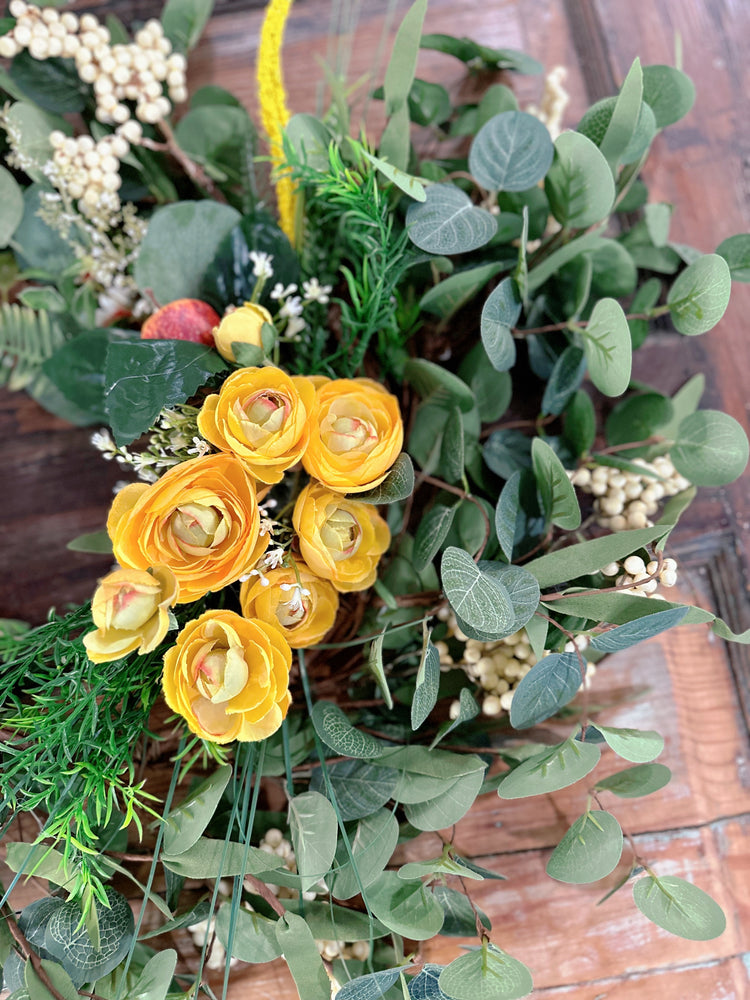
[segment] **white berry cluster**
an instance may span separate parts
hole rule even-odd
[[[129,153],[130,145],[122,135],[108,135],[96,142],[89,134],[70,138],[57,129],[50,133],[50,143],[53,149],[52,168],[49,172],[50,179],[59,190],[78,202],[79,210],[88,217],[97,217],[114,214],[120,210],[120,201],[117,193],[121,185],[119,170],[121,159]]]
[[[660,568],[657,560],[650,561],[646,564],[642,558],[632,554],[621,563],[614,562],[604,567],[602,571],[603,575],[615,578],[615,586],[627,588],[623,592],[638,596],[646,596],[659,600],[665,600],[665,596],[657,592],[659,585],[668,588],[675,586],[677,579],[677,562],[669,557],[663,560]]]
[[[567,69],[560,65],[553,68],[545,78],[544,89],[540,106],[533,105],[527,106],[526,111],[531,114],[545,124],[553,141],[560,136],[562,128],[562,119],[571,97],[563,85],[567,75]]]
[[[192,925],[187,928],[197,949],[202,949],[207,937],[214,939],[205,963],[206,968],[213,971],[220,971],[225,968],[226,960],[226,951],[220,941],[214,936],[215,930],[215,919],[211,918]],[[233,956],[230,960],[230,967],[236,966],[239,960]]]
[[[277,828],[270,828],[258,844],[260,849],[283,859],[285,866],[289,872],[296,873],[296,859],[290,842],[283,835],[282,831]],[[270,891],[280,898],[298,898],[297,890],[282,886],[269,885]],[[309,901],[317,898],[317,891],[306,891],[301,894],[303,899]],[[322,886],[320,891],[325,891]],[[250,892],[253,888],[249,886]]]
[[[93,14],[85,14],[79,18],[71,12],[60,13],[52,7],[40,8],[23,0],[11,0],[10,12],[17,22],[12,30],[0,38],[0,56],[11,58],[26,48],[32,57],[40,60],[57,56],[73,58],[80,80],[93,86],[97,106],[96,118],[103,123],[123,125],[131,121],[131,111],[125,101],[135,102],[135,114],[140,121],[151,124],[159,123],[171,112],[171,104],[187,100],[185,57],[174,52],[159,20],[151,19],[137,33],[133,43],[110,45],[110,32]],[[133,130],[124,137],[136,143],[141,136]],[[169,97],[163,95],[166,86]]]
[[[623,470],[607,466],[582,467],[568,473],[573,485],[594,496],[594,510],[597,524],[615,531],[648,527],[654,523],[649,519],[658,512],[659,501],[677,494],[691,486],[686,478],[677,473],[668,456],[660,456],[649,462],[641,458],[634,459],[632,464],[644,469],[644,473]]]
[[[455,616],[447,610],[438,611],[438,617],[445,621],[453,638],[465,643],[460,660],[454,660],[445,641],[437,641],[436,646],[439,652],[441,667],[460,666],[483,690],[481,708],[483,715],[496,716],[510,711],[515,690],[522,679],[537,662],[524,628],[499,641],[484,642],[467,637],[458,627]],[[589,640],[585,635],[576,637],[575,646],[582,651],[588,646]],[[456,718],[459,711],[459,701],[453,701],[449,713],[452,718]],[[567,642],[564,651],[574,651],[574,642]],[[594,668],[592,664],[587,664],[587,677],[594,673]],[[545,651],[543,656],[549,655],[549,651]]]
[[[321,955],[325,960],[330,961],[337,959],[364,961],[369,957],[369,945],[367,941],[348,942],[337,940],[316,940],[316,945]]]

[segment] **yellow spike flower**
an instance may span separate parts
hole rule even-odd
[[[283,164],[282,131],[290,117],[282,76],[281,55],[284,28],[292,5],[293,0],[269,0],[261,32],[257,66],[258,91],[262,124],[268,138],[273,167],[277,171]],[[282,175],[277,178],[276,189],[280,228],[294,244],[295,231],[295,184],[289,176]]]

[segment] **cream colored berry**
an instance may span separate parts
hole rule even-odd
[[[618,563],[612,562],[601,569],[602,574],[608,577],[616,576],[618,573],[620,568]]]
[[[631,555],[625,561],[623,565],[624,568],[627,573],[633,576],[645,572],[645,563],[639,556]]]
[[[496,716],[500,714],[503,709],[501,698],[493,694],[489,694],[482,700],[482,713],[488,716]]]
[[[453,720],[458,719],[460,712],[460,703],[458,700],[454,700],[451,704],[449,708],[449,717]]]

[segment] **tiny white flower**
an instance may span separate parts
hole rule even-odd
[[[329,295],[332,290],[332,285],[321,285],[318,279],[314,277],[307,281],[304,281],[302,286],[304,295],[304,300],[306,303],[316,301],[324,305],[329,302]]]
[[[90,439],[92,445],[97,449],[101,451],[109,451],[114,449],[115,445],[110,433],[106,428],[102,428],[102,429],[93,433]]]
[[[264,563],[268,568],[273,569],[280,567],[283,562],[285,553],[281,547],[268,550],[264,558]]]
[[[275,300],[283,300],[297,291],[297,285],[293,283],[285,287],[282,282],[277,282],[270,294],[270,297]]]
[[[192,438],[193,447],[187,449],[187,454],[195,455],[202,457],[210,453],[211,447],[208,442],[196,436]]]
[[[250,251],[249,258],[253,264],[253,275],[258,278],[269,279],[273,276],[272,260],[274,256],[264,252]]]
[[[296,336],[302,331],[307,328],[307,324],[304,319],[298,316],[292,316],[289,320],[285,332],[285,337],[289,339],[301,339]]]
[[[279,317],[291,319],[293,317],[300,316],[303,310],[302,301],[299,296],[293,296],[285,300],[279,312]]]

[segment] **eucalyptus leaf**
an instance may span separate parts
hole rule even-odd
[[[438,981],[444,966],[431,963],[425,963],[418,974],[409,983],[409,1000],[451,1000],[440,989]]]
[[[542,414],[558,415],[565,409],[572,397],[577,391],[586,370],[586,361],[584,353],[580,348],[574,345],[570,345],[562,351],[555,363],[543,394],[541,408]]]
[[[491,922],[487,915],[480,909],[475,913],[465,893],[438,883],[432,887],[433,896],[437,899],[444,911],[444,921],[440,933],[444,936],[470,937],[475,935],[477,931],[477,916],[482,926],[487,930],[491,930]]]
[[[420,203],[426,201],[426,193],[424,182],[418,178],[413,176],[398,168],[388,161],[375,156],[362,147],[359,153],[405,194]]]
[[[398,772],[393,768],[356,759],[348,759],[328,765],[328,775],[336,800],[336,806],[340,816],[345,821],[357,820],[370,815],[380,809],[393,795],[399,777]],[[311,789],[322,792],[326,787],[322,777],[322,770],[318,767],[313,773]]]
[[[461,480],[464,475],[464,434],[461,410],[455,405],[451,410],[444,426],[442,439],[439,470],[447,483],[454,483]]]
[[[439,933],[444,917],[442,908],[431,892],[420,882],[403,881],[395,871],[384,871],[368,889],[367,897],[371,910],[380,921],[396,933],[413,940],[425,940]]]
[[[670,450],[670,456],[677,471],[696,486],[722,486],[735,480],[742,474],[747,464],[749,451],[747,437],[741,425],[731,416],[720,411],[700,410],[686,417],[680,424],[676,436],[677,440]]]
[[[161,859],[165,867],[177,874],[190,878],[228,878],[242,874],[256,875],[271,870],[284,867],[284,861],[257,848],[249,847],[239,842],[221,840],[202,837],[188,849],[175,856],[163,854]]]
[[[128,995],[136,1000],[165,1000],[171,986],[177,962],[177,953],[173,948],[168,948],[159,952],[151,957],[140,972],[135,984]]]
[[[461,689],[458,702],[459,708],[458,713],[455,718],[447,720],[442,724],[430,745],[430,749],[434,748],[442,739],[459,726],[475,717],[479,714],[479,707],[474,699],[471,689],[467,687]]]
[[[500,584],[491,579],[488,574],[480,570],[468,554],[461,549],[450,547],[444,551],[441,563],[441,574],[444,591],[455,613],[471,625],[479,629],[503,632],[512,627],[515,616],[507,590]]]
[[[616,405],[606,421],[606,433],[608,445],[617,445],[646,440],[658,431],[664,437],[662,428],[669,423],[673,414],[673,406],[668,398],[656,392],[648,392],[630,396]],[[637,448],[627,450],[626,454],[636,458],[642,452]]]
[[[381,937],[388,934],[388,928],[365,912],[332,904],[330,901],[297,900],[285,901],[285,907],[299,913],[306,921],[316,940],[368,941],[373,937]]]
[[[505,372],[514,366],[516,358],[516,349],[512,334],[512,329],[518,321],[522,307],[514,278],[505,278],[492,292],[483,306],[480,324],[481,338],[491,364],[496,371]]]
[[[608,791],[622,798],[629,798],[642,797],[657,792],[667,785],[671,779],[671,771],[665,765],[658,763],[647,763],[624,769],[598,781],[595,789]]]
[[[716,254],[724,258],[729,266],[731,280],[745,283],[750,282],[750,234],[742,233],[729,237],[721,242],[716,250]]]
[[[584,229],[605,218],[611,212],[615,197],[615,188],[611,170],[605,157],[591,140],[576,132],[563,132],[554,143],[555,157],[545,179],[545,192],[548,197],[552,214],[563,226]]]
[[[423,398],[428,398],[434,394],[443,397],[448,397],[457,404],[463,412],[467,412],[474,408],[475,402],[471,389],[457,376],[439,365],[421,358],[410,358],[404,367],[404,376]]]
[[[575,530],[581,525],[581,514],[574,488],[560,460],[551,447],[541,437],[534,437],[532,444],[532,456],[533,470],[542,499],[542,505],[550,522],[566,530]]]
[[[514,692],[510,715],[511,725],[516,729],[525,729],[539,724],[552,716],[574,698],[582,682],[582,670],[577,656],[574,652],[550,653],[539,660],[521,680]]]
[[[402,452],[395,461],[382,483],[367,491],[356,494],[356,501],[378,505],[394,503],[408,498],[414,490],[414,471],[412,463],[408,455]]]
[[[389,809],[381,809],[359,821],[353,836],[350,834],[352,859],[344,849],[344,845],[340,843],[336,858],[340,865],[327,880],[332,894],[336,899],[349,899],[366,889],[376,880],[389,861],[396,847],[399,835],[398,821]]]
[[[675,876],[658,876],[640,878],[633,886],[633,895],[636,906],[652,922],[673,934],[691,940],[704,941],[714,939],[723,933],[726,928],[726,918],[720,906],[705,892],[693,884]]]
[[[420,300],[420,308],[438,316],[445,320],[450,319],[457,311],[474,298],[485,285],[503,269],[503,264],[494,262],[454,272],[427,291]]]
[[[517,111],[505,111],[493,117],[482,126],[473,141],[469,153],[469,170],[480,185],[488,191],[524,191],[536,185],[548,171],[554,155],[554,147],[547,128],[535,117],[525,112]]]
[[[604,394],[610,396],[620,396],[627,388],[631,378],[632,345],[629,327],[624,311],[617,301],[611,298],[603,298],[598,301],[593,310],[587,327],[581,331],[591,379],[595,386]]]
[[[0,166],[0,247],[7,246],[24,215],[24,199],[22,190],[11,173],[4,167]]]
[[[444,969],[439,978],[440,988],[453,1000],[518,1000],[529,995],[533,988],[531,973],[525,965],[486,941],[482,946],[456,958]]]
[[[73,539],[65,545],[67,549],[73,551],[101,554],[112,554],[112,543],[106,530],[102,530],[81,535]]]
[[[161,19],[165,35],[171,42],[176,51],[184,53],[196,45],[211,15],[214,5],[213,0],[167,0],[161,15]]]
[[[149,292],[161,306],[180,298],[199,298],[203,279],[223,239],[241,219],[239,213],[229,206],[208,199],[203,201],[185,201],[159,208],[152,215],[135,264],[133,274],[139,289],[144,293]]]
[[[627,648],[663,632],[679,624],[684,618],[688,610],[686,607],[665,610],[623,625],[593,637],[591,641],[592,648],[602,652],[609,653]]]
[[[164,853],[170,855],[179,855],[194,845],[203,833],[214,814],[232,774],[232,767],[227,764],[216,769],[189,794],[178,806],[169,813],[164,822]]]
[[[304,919],[296,914],[287,911],[275,924],[276,939],[296,984],[300,1000],[330,1000],[331,991],[330,982],[313,936]]]
[[[423,647],[416,679],[416,685],[411,707],[411,726],[413,731],[419,729],[431,713],[437,701],[440,679],[440,659],[438,650],[430,641],[430,635],[425,623]]]
[[[501,478],[508,479],[517,471],[532,468],[531,449],[531,439],[520,431],[511,428],[507,430],[499,430],[492,432],[485,443],[482,452],[484,460],[489,468]]]
[[[614,177],[619,163],[626,162],[626,152],[635,134],[642,105],[643,83],[643,75],[639,59],[636,58],[627,74],[613,108],[610,121],[599,145],[600,150],[609,164]]]
[[[342,756],[364,759],[378,757],[383,753],[384,747],[378,740],[352,726],[343,711],[334,703],[321,700],[313,706],[312,721],[318,735],[334,752]]]
[[[717,254],[709,254],[701,257],[687,267],[677,278],[670,289],[667,299],[672,320],[676,329],[685,335],[692,336],[703,334],[713,328],[723,316],[728,304],[731,291],[731,277],[729,267],[724,258]]]
[[[302,891],[307,891],[318,883],[328,872],[335,856],[337,837],[337,818],[333,806],[323,795],[315,791],[308,791],[289,799],[289,823],[296,860],[298,874],[300,875]]]
[[[619,756],[633,763],[649,763],[657,757],[664,749],[664,739],[657,731],[615,728],[597,725],[597,729],[603,736],[610,748]]]
[[[575,821],[553,852],[546,867],[547,874],[559,881],[571,884],[582,884],[596,881],[610,874],[620,861],[623,847],[623,834],[617,819],[610,813],[599,810],[589,810]]]
[[[564,410],[564,430],[563,435],[566,442],[570,444],[579,457],[588,454],[595,441],[596,435],[596,417],[593,403],[590,397],[584,390],[580,389],[575,392]]]
[[[414,81],[423,23],[427,7],[427,0],[415,0],[404,16],[396,36],[384,80],[384,91],[388,120],[380,142],[379,153],[401,171],[407,168],[409,156],[409,132],[408,99]]]
[[[562,743],[551,747],[526,759],[516,767],[503,779],[498,788],[498,796],[503,799],[523,798],[555,791],[569,786],[582,779],[594,769],[600,758],[599,748],[595,745],[580,742],[570,738]]]
[[[483,209],[474,206],[468,195],[454,185],[443,183],[427,187],[425,203],[412,203],[407,210],[406,223],[410,239],[421,249],[437,255],[465,253],[477,249],[490,241],[497,229],[497,223],[493,215]]]
[[[521,512],[520,493],[521,473],[517,471],[512,474],[503,487],[497,505],[495,513],[495,530],[502,551],[509,564],[512,560],[513,550],[519,516]]]
[[[342,986],[335,994],[335,1000],[380,1000],[386,993],[398,980],[402,972],[407,966],[381,970],[351,979]]]
[[[652,65],[643,68],[643,99],[653,112],[657,126],[661,129],[680,120],[690,111],[695,99],[695,88],[689,77],[679,69],[665,65]]]
[[[424,515],[418,524],[414,539],[413,562],[415,568],[419,573],[430,564],[439,550],[450,530],[457,508],[456,504],[450,505],[435,503]]]

